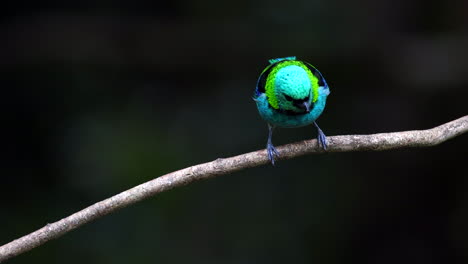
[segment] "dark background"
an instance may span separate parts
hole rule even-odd
[[[101,1],[7,1],[1,8],[0,32],[1,98],[0,244],[4,244],[105,198],[166,173],[195,164],[264,148],[267,137],[267,126],[260,118],[251,98],[257,78],[269,59],[294,55],[315,65],[327,79],[331,89],[326,110],[318,122],[327,135],[362,134],[430,128],[467,114],[468,62],[468,2],[464,0],[434,1],[387,0],[383,1],[294,0],[176,1]],[[107,216],[16,258],[7,263],[468,263],[468,201],[467,136],[463,135],[437,147],[379,152],[343,153],[307,156],[269,166],[255,168],[176,189]],[[277,129],[273,140],[276,145],[316,137],[315,128]]]

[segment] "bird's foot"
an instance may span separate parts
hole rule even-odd
[[[318,138],[318,143],[320,147],[324,150],[327,150],[328,145],[326,136],[325,135],[321,130],[319,130],[317,140]]]
[[[315,125],[317,129],[317,133],[318,133],[317,139],[319,146],[320,147],[324,150],[327,150],[328,144],[327,139],[325,135],[322,130],[318,127],[318,125],[314,122]]]
[[[279,158],[279,154],[275,147],[270,143],[267,144],[267,149],[268,157],[272,164],[273,165],[275,165],[275,157]]]

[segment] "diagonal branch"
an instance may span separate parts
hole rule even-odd
[[[59,237],[83,225],[108,214],[162,192],[200,180],[230,173],[244,169],[267,164],[269,161],[265,150],[260,150],[228,158],[220,158],[216,160],[182,169],[159,177],[99,202],[54,223],[49,224],[38,230],[13,241],[0,247],[0,262],[21,254],[41,245],[48,241]],[[326,152],[377,151],[400,148],[434,146],[468,131],[468,115],[431,129],[367,135],[349,135],[328,137],[329,146]],[[325,152],[318,147],[317,141],[313,139],[298,142],[277,147],[281,159],[289,159],[308,154]]]

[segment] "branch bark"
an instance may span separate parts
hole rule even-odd
[[[90,206],[56,222],[45,226],[38,230],[13,241],[0,247],[0,262],[1,262],[28,251],[45,243],[50,240],[57,238],[83,225],[108,214],[162,192],[200,180],[227,174],[244,169],[267,164],[269,161],[265,150],[260,150],[228,158],[220,158],[213,161],[193,166],[164,175],[120,193]],[[427,147],[436,145],[462,134],[468,131],[468,115],[431,129],[366,135],[354,135],[332,136],[328,137],[329,145],[327,151],[323,151],[318,145],[315,139],[302,141],[277,147],[281,160],[289,159],[307,154],[329,152],[372,151],[381,151],[391,149],[413,147]]]

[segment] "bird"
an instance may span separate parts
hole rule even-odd
[[[268,157],[272,165],[275,165],[275,158],[281,157],[272,142],[273,131],[276,127],[289,128],[301,127],[313,124],[316,128],[318,133],[317,137],[319,146],[325,150],[327,149],[327,138],[315,121],[322,113],[325,107],[327,98],[330,93],[329,86],[320,72],[308,62],[297,60],[295,56],[279,58],[269,60],[269,64],[261,73],[258,79],[253,99],[256,103],[260,117],[268,123],[268,138],[266,146]]]

